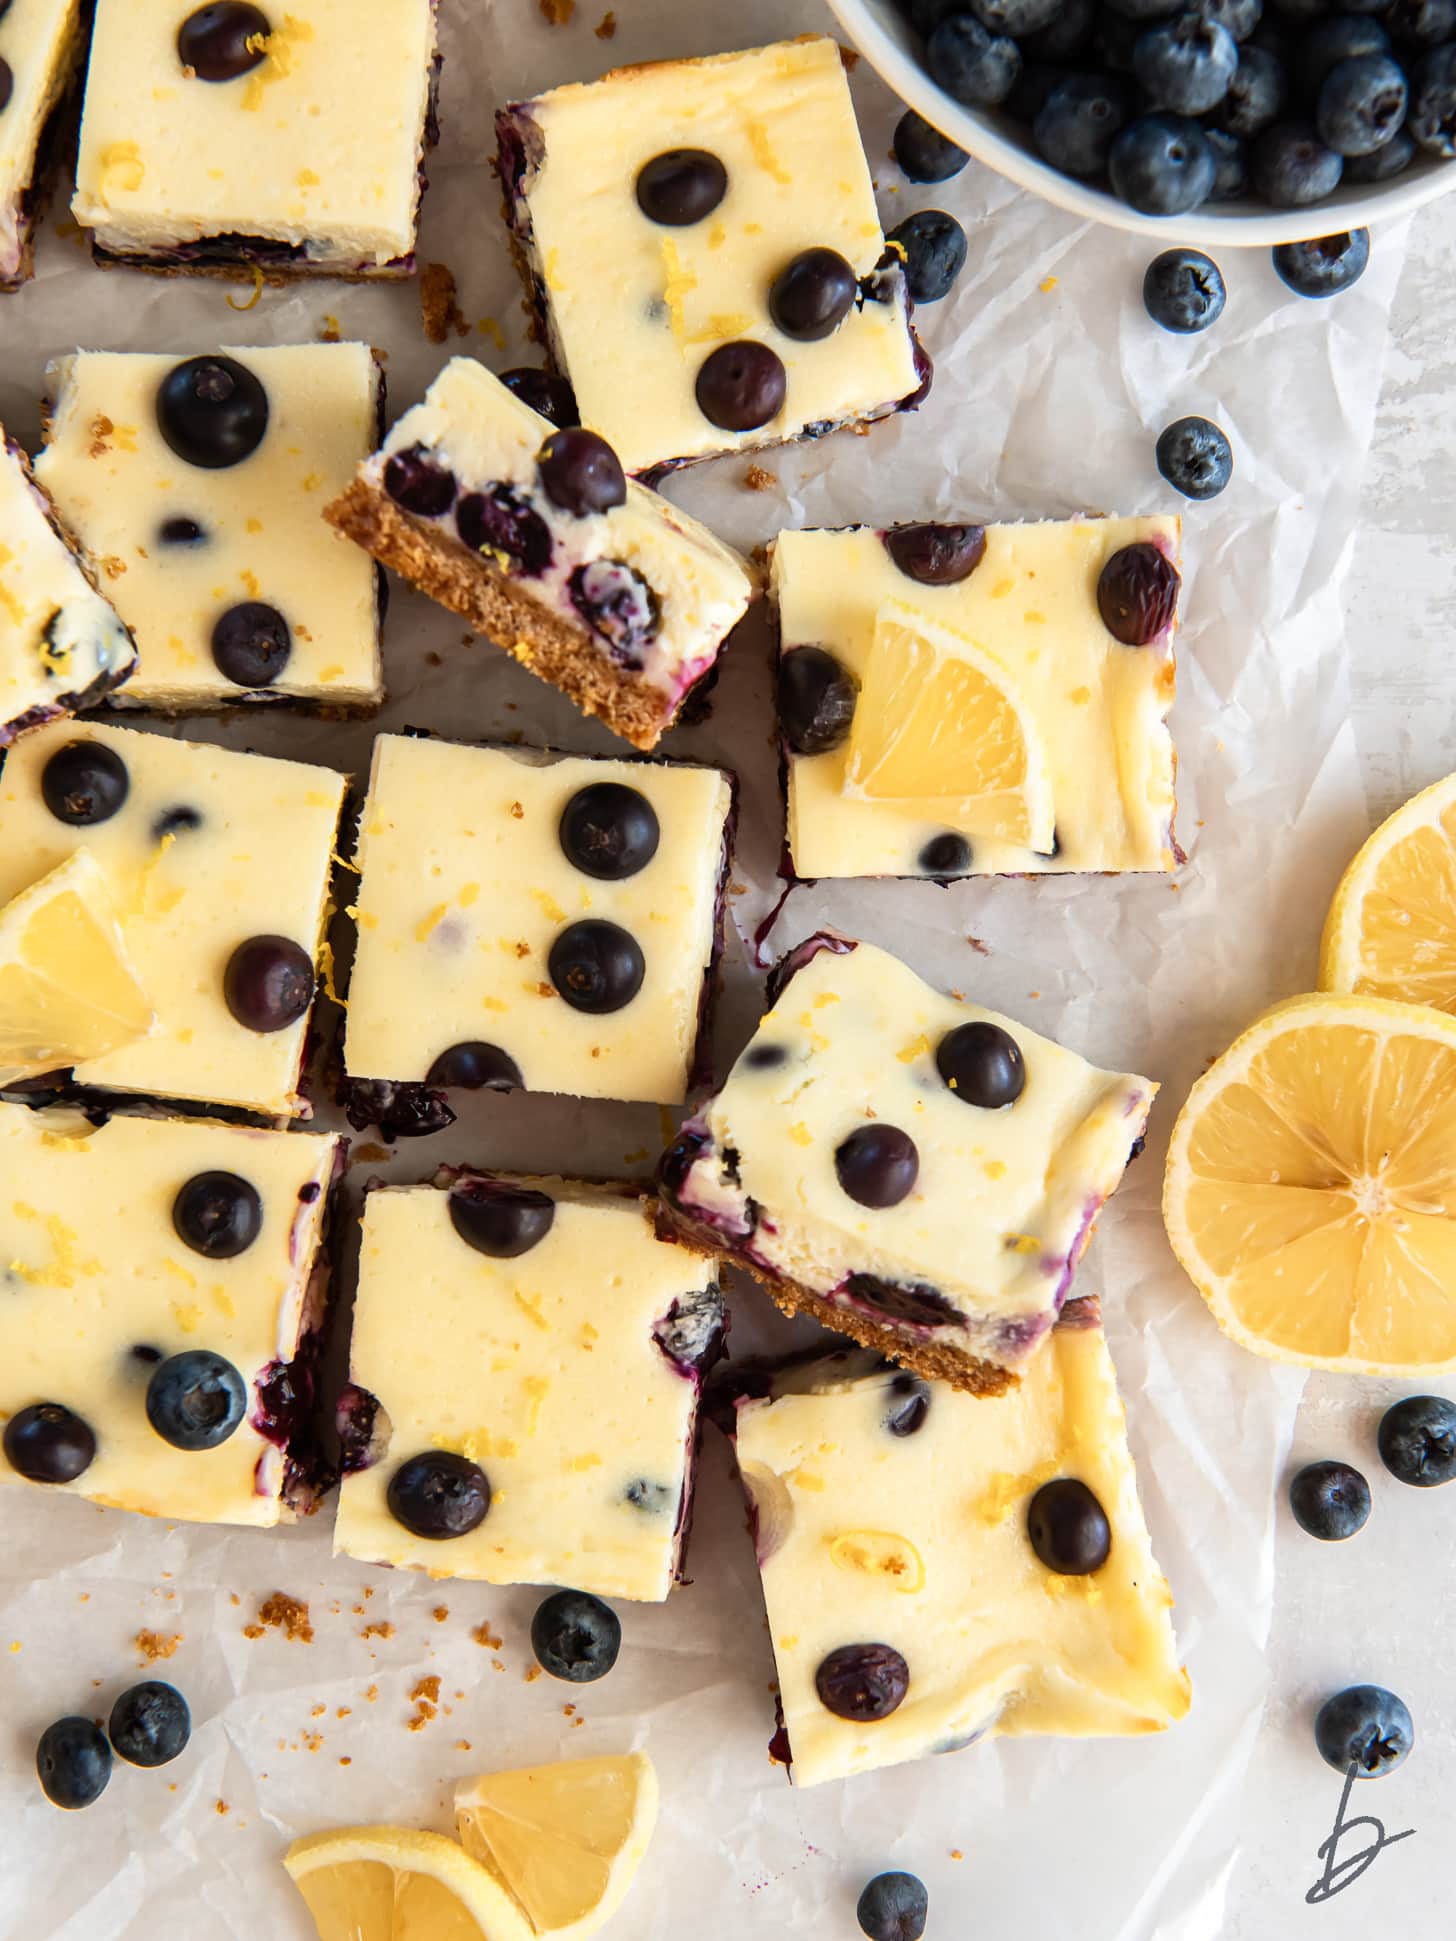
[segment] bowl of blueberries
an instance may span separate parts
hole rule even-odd
[[[1328,238],[1332,251],[1374,221],[1402,214],[1456,186],[1456,0],[829,0],[839,21],[871,64],[911,110],[896,131],[896,158],[912,182],[948,180],[971,157],[1077,215],[1146,234],[1175,228],[1183,243],[1268,246]]]

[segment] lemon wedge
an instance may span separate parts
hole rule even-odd
[[[84,847],[0,910],[0,1084],[78,1064],[136,1041],[151,1030],[155,1016],[130,963],[103,870]]]
[[[854,716],[845,764],[844,795],[854,798],[894,802],[964,832],[1048,853],[1053,845],[1054,808],[1044,749],[1030,713],[1009,671],[969,638],[895,601],[880,608]]]
[[[656,1821],[659,1790],[654,1768],[644,1753],[560,1762],[530,1769],[487,1774],[460,1783],[455,1794],[457,1830],[467,1852],[492,1870],[519,1903],[536,1935],[574,1941],[600,1927],[620,1905],[645,1853]]]
[[[359,1826],[317,1833],[293,1842],[284,1861],[313,1918],[320,1941],[531,1941],[532,1930],[519,1909],[489,1871],[446,1836],[395,1826]]]
[[[1165,1182],[1164,1217],[1172,1247],[1228,1335],[1257,1353],[1313,1367],[1385,1376],[1456,1370],[1456,1020],[1431,1008],[1354,995],[1313,995],[1289,1000],[1262,1016],[1194,1085],[1172,1135]]]
[[[1456,774],[1423,790],[1387,819],[1362,846],[1342,877],[1327,917],[1322,944],[1319,983],[1322,990],[1371,994],[1456,1012]]]

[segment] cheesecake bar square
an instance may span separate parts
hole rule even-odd
[[[497,115],[498,165],[516,257],[553,362],[574,388],[583,423],[605,436],[629,472],[759,448],[877,419],[918,402],[929,370],[910,327],[910,304],[900,259],[886,245],[837,43],[825,36],[807,36],[750,51],[627,67],[508,106]]]
[[[101,261],[177,273],[328,275],[355,279],[412,275],[425,149],[434,140],[435,18],[433,0],[297,0],[187,6],[187,0],[97,0],[72,211]]]
[[[771,588],[780,628],[779,715],[787,777],[788,844],[795,872],[805,878],[1170,871],[1183,859],[1173,834],[1175,755],[1168,723],[1175,687],[1173,638],[1179,590],[1177,517],[1089,519],[996,526],[933,525],[782,532],[772,547]]]
[[[216,710],[230,705],[287,702],[349,713],[373,708],[383,697],[376,574],[369,560],[339,537],[320,516],[325,503],[345,485],[377,436],[381,373],[367,345],[344,343],[209,352],[181,359],[171,354],[78,352],[50,365],[52,404],[48,442],[35,471],[80,541],[91,569],[136,637],[141,660],[118,705],[178,713]]]
[[[299,1088],[322,939],[330,910],[332,857],[347,778],[333,770],[171,739],[159,734],[63,720],[27,736],[8,752],[0,773],[0,905],[85,848],[101,870],[141,989],[157,1015],[151,1034],[73,1067],[76,1085],[230,1107],[273,1117],[309,1114]]]
[[[821,931],[790,952],[769,979],[770,1008],[720,1090],[687,1122],[662,1162],[659,1178],[667,1228],[749,1269],[786,1313],[803,1312],[930,1377],[979,1394],[998,1394],[1021,1377],[1064,1304],[1097,1215],[1140,1143],[1156,1085],[1139,1076],[1106,1072],[1017,1022],[930,987],[893,955],[834,933]]]
[[[333,1136],[259,1131],[209,1123],[114,1115],[97,1126],[75,1113],[0,1104],[0,1282],[0,1421],[4,1424],[0,1487],[42,1485],[99,1503],[172,1519],[270,1527],[311,1510],[331,1478],[316,1435],[313,1405],[329,1287],[323,1244],[330,1189],[343,1161],[343,1143]]]
[[[608,1596],[653,1601],[665,1599],[679,1570],[688,1527],[698,1402],[703,1374],[719,1354],[723,1313],[711,1263],[656,1236],[637,1188],[454,1172],[447,1185],[376,1189],[366,1198],[347,1387],[338,1408],[343,1471],[334,1549],[357,1559],[496,1583],[558,1583]]]
[[[1152,1555],[1112,1366],[1092,1300],[1071,1302],[1017,1391],[988,1402],[890,1370],[866,1351],[843,1352],[787,1372],[765,1395],[738,1404],[735,1449],[751,1512],[780,1689],[782,1732],[774,1747],[803,1787],[962,1747],[989,1735],[1127,1736],[1161,1731],[1187,1714],[1191,1687],[1177,1656],[1168,1587]]]
[[[50,500],[34,481],[26,456],[0,429],[0,749],[41,723],[95,705],[130,676],[138,659],[134,641],[108,601],[97,591],[60,526]]]
[[[733,800],[731,779],[716,769],[662,763],[572,758],[528,750],[455,745],[432,739],[378,737],[358,844],[357,943],[349,991],[344,1063],[351,1080],[510,1088],[672,1104],[683,1102],[706,1019],[719,946]]]
[[[406,413],[325,516],[369,553],[460,616],[633,745],[649,751],[676,718],[686,697],[714,666],[721,647],[757,591],[745,561],[694,520],[642,485],[627,480],[609,444],[572,424],[558,427],[471,358],[456,357],[436,377],[423,402]],[[541,402],[551,402],[543,372]]]
[[[0,10],[0,292],[14,292],[32,276],[34,234],[52,170],[53,132],[74,76],[84,36],[81,0],[23,0]]]

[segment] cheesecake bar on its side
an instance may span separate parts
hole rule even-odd
[[[782,532],[773,544],[770,586],[780,629],[779,712],[786,775],[788,843],[794,871],[803,878],[1170,871],[1183,859],[1173,832],[1175,756],[1168,720],[1174,697],[1179,525],[1176,517],[1090,519],[995,526],[935,525]],[[1021,771],[1023,827],[992,812],[1005,801],[953,802],[946,791],[994,781],[998,769]],[[988,691],[1006,703],[994,729],[976,725]]]
[[[50,500],[34,479],[24,452],[0,429],[0,748],[43,723],[97,704],[130,677],[138,658],[133,638],[108,601],[98,592],[61,527]]]
[[[1071,1302],[1016,1392],[989,1401],[888,1370],[867,1351],[841,1352],[787,1371],[738,1404],[733,1439],[749,1503],[780,1688],[781,1730],[773,1748],[801,1787],[964,1747],[988,1735],[1126,1736],[1159,1732],[1185,1716],[1191,1699],[1188,1674],[1179,1667],[1168,1587],[1152,1555],[1112,1366],[1092,1299]]]
[[[675,1104],[684,1100],[703,1037],[719,950],[733,807],[732,779],[717,769],[654,762],[595,760],[406,737],[379,736],[358,844],[357,943],[348,996],[344,1063],[351,1079],[440,1088],[490,1086]]]
[[[114,1115],[97,1127],[77,1113],[0,1105],[0,1257],[6,1264],[0,1314],[0,1486],[40,1484],[103,1504],[170,1519],[270,1527],[310,1511],[333,1478],[317,1438],[313,1407],[329,1290],[324,1238],[330,1191],[346,1150],[336,1136],[255,1131],[210,1123]]]
[[[647,751],[674,722],[688,693],[712,670],[723,642],[755,596],[757,585],[746,563],[707,529],[644,486],[626,480],[615,455],[602,439],[577,427],[557,428],[472,359],[457,356],[436,377],[423,402],[405,414],[326,516],[372,555],[457,614],[632,744]]]
[[[135,634],[141,660],[118,705],[182,713],[280,701],[350,714],[373,709],[383,697],[376,570],[325,523],[321,509],[346,483],[377,437],[381,374],[367,345],[340,343],[209,352],[181,359],[171,354],[78,352],[50,366],[53,402],[48,442],[35,471],[80,539],[93,572]]]
[[[53,173],[55,134],[75,75],[85,34],[82,0],[21,0],[0,10],[0,293],[17,291],[33,274],[34,235]]]
[[[1140,1143],[1156,1084],[1134,1075],[1109,1073],[1010,1019],[934,989],[885,951],[823,931],[794,949],[769,979],[770,1008],[720,1090],[684,1126],[658,1171],[665,1229],[749,1269],[787,1313],[803,1311],[921,1373],[977,1394],[996,1394],[1015,1383],[1062,1309],[1097,1215]]]
[[[508,106],[497,114],[498,166],[517,262],[552,360],[575,389],[583,423],[605,436],[629,473],[767,446],[873,421],[919,402],[930,371],[913,333],[902,261],[886,244],[837,44],[826,36],[809,36],[749,51],[627,67]]]
[[[377,1188],[366,1198],[348,1385],[338,1406],[343,1472],[334,1548],[356,1559],[495,1583],[561,1583],[607,1596],[656,1601],[666,1597],[680,1568],[690,1515],[698,1401],[704,1372],[720,1354],[722,1309],[713,1268],[700,1256],[657,1237],[637,1188],[457,1172],[440,1187]]]
[[[435,140],[436,14],[433,0],[235,0],[189,7],[187,0],[97,0],[72,213],[91,237],[97,261],[173,273],[391,278],[412,275],[425,150]]]
[[[306,1116],[311,1109],[299,1090],[318,964],[330,906],[332,857],[347,778],[329,769],[181,741],[156,733],[64,721],[27,736],[8,752],[0,773],[0,905],[85,848],[101,869],[136,977],[157,1015],[151,1034],[74,1067],[72,1080],[80,1087],[231,1107],[269,1117]]]

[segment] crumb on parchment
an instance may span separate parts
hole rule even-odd
[[[540,13],[549,26],[565,26],[570,24],[575,12],[576,0],[537,0]]]
[[[377,1621],[364,1626],[359,1634],[363,1639],[377,1638],[387,1640],[393,1638],[395,1634],[395,1627],[393,1623],[388,1621]]]
[[[149,1664],[161,1659],[171,1659],[183,1640],[183,1634],[164,1634],[148,1629],[142,1629],[136,1635],[134,1642],[142,1663]]]
[[[485,1648],[496,1650],[501,1648],[503,1641],[499,1635],[494,1634],[488,1622],[483,1622],[472,1628],[470,1635],[473,1641]]]
[[[617,20],[615,11],[607,10],[594,29],[594,34],[598,39],[607,40],[614,38],[617,27]]]
[[[314,1641],[314,1633],[308,1603],[277,1590],[259,1602],[255,1622],[243,1627],[243,1634],[251,1639],[261,1636],[266,1628],[280,1630],[288,1640],[308,1644]]]
[[[778,482],[776,476],[769,470],[756,464],[749,464],[743,476],[743,483],[747,489],[757,492],[773,490]]]
[[[460,309],[455,278],[449,267],[443,263],[433,262],[424,265],[420,272],[419,285],[423,330],[428,341],[436,345],[444,344],[452,333],[462,337],[470,334],[471,326]]]

